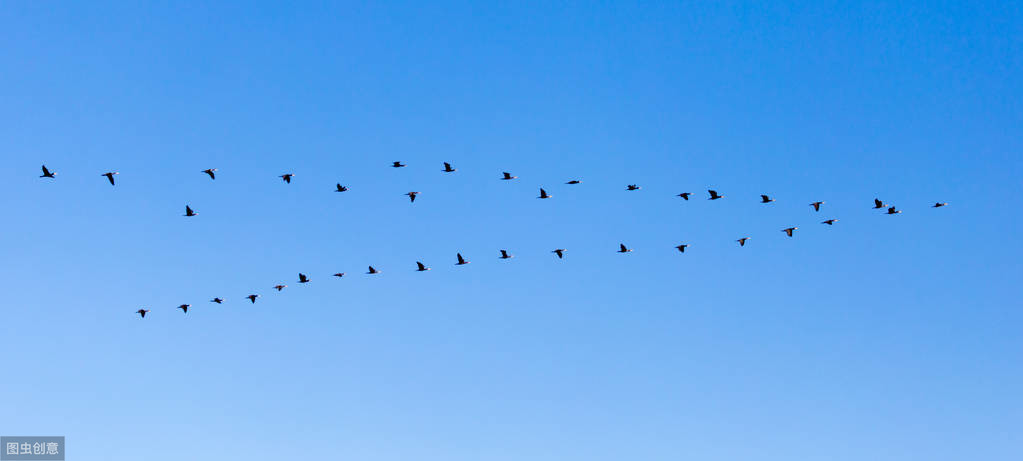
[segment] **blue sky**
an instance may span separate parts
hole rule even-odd
[[[811,2],[782,4],[681,2],[344,3],[82,4],[19,2],[0,6],[0,154],[4,159],[2,249],[4,282],[0,434],[66,436],[70,460],[248,459],[483,460],[751,459],[910,460],[1011,459],[1023,457],[1020,223],[1023,127],[1023,11],[1013,2]],[[889,217],[869,208],[875,196],[905,211]],[[37,178],[43,162],[59,173],[54,182]],[[705,200],[707,187],[723,192],[724,200]],[[502,247],[517,255],[510,262],[496,259]],[[99,174],[120,171],[113,188]],[[756,203],[761,192],[778,199],[768,206]],[[520,176],[515,182],[497,180],[503,170]],[[550,255],[553,248],[568,248],[564,261]],[[814,200],[827,201],[819,214],[807,207]],[[313,282],[299,287],[297,272],[309,274]],[[254,306],[242,298],[251,292],[263,295]],[[454,267],[456,251],[473,263]],[[535,200],[541,185],[555,197]],[[218,167],[216,182],[199,172]],[[402,193],[422,192],[413,206]],[[800,226],[792,240],[779,230]],[[636,251],[615,254],[620,241]],[[417,259],[434,269],[415,273]],[[200,216],[183,218],[186,203]],[[384,274],[363,275],[370,263]],[[441,174],[444,160],[459,170]],[[297,174],[289,186],[276,176]],[[193,304],[187,316],[173,307]]]

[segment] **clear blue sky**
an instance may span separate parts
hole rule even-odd
[[[6,2],[0,7],[0,142],[3,206],[0,434],[65,436],[71,460],[357,459],[362,460],[943,460],[1023,458],[1023,305],[1019,205],[1023,195],[1023,11],[1017,2],[813,2],[783,5],[724,2],[509,2],[396,2],[378,4],[178,4]],[[869,209],[875,195],[906,211],[894,217]],[[55,182],[36,177],[43,162],[59,173]],[[726,199],[706,201],[706,188],[718,188]],[[496,259],[500,247],[517,255],[510,262]],[[99,174],[120,171],[114,188]],[[756,203],[761,192],[778,199],[768,206]],[[501,170],[519,175],[518,181],[498,181]],[[253,291],[264,296],[253,306],[242,298]],[[561,262],[549,253],[558,246],[569,250]],[[459,172],[441,174],[442,161],[452,162]],[[672,248],[682,241],[692,245],[684,256]],[[145,320],[132,313],[141,306],[153,310]],[[455,268],[456,251],[473,263]],[[673,195],[684,191],[697,193],[688,203]],[[540,185],[555,197],[535,200]],[[402,193],[423,192],[413,206]],[[216,182],[199,172],[218,167]],[[434,268],[414,273],[416,259]],[[619,241],[636,251],[616,255]],[[800,226],[792,240],[779,230]],[[200,214],[182,218],[186,203]],[[819,214],[806,204],[827,201]],[[276,176],[296,173],[290,186]],[[384,273],[365,276],[369,263]],[[301,270],[313,283],[296,284]],[[332,193],[336,181],[352,190]],[[173,307],[193,304],[187,316]]]

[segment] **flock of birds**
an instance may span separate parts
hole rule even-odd
[[[886,210],[884,214],[891,215],[899,214],[903,211],[875,197],[873,209]],[[41,178],[55,179],[56,173],[43,165]],[[102,173],[111,185],[116,185],[115,177],[120,173],[114,171]],[[210,168],[200,171],[212,180],[216,179],[217,168]],[[724,198],[717,190],[707,190],[709,200],[718,200]],[[471,262],[460,253],[456,253],[456,265],[465,265]],[[449,162],[443,162],[442,172],[451,173],[457,171]],[[553,197],[541,186],[537,199],[548,199]],[[184,217],[194,217],[198,215],[190,206],[186,204]],[[825,201],[816,201],[809,204],[815,212],[819,212]],[[286,173],[279,176],[285,183],[290,184],[295,174]],[[793,226],[780,230],[792,238],[798,227]],[[510,259],[515,257],[505,249],[501,249],[499,259]],[[563,247],[551,251],[557,258],[562,259],[566,251]],[[760,196],[760,203],[767,204],[774,202],[773,198],[766,194]],[[299,272],[298,283],[304,284],[310,282],[309,276]],[[502,172],[501,180],[514,180],[519,178],[508,172]],[[423,272],[432,269],[418,260],[416,271]],[[405,194],[413,204],[420,192],[411,191]],[[689,192],[683,192],[676,195],[687,202],[693,194]],[[621,242],[618,253],[628,253],[633,250]],[[244,297],[254,304],[261,294],[250,294]],[[735,241],[741,246],[745,246],[751,237],[741,237]],[[140,308],[135,312],[144,319],[150,309]],[[337,182],[335,192],[348,192],[347,187]],[[839,219],[831,218],[821,221],[821,224],[834,225]],[[367,275],[376,275],[382,272],[369,265]],[[191,306],[190,304],[182,304],[176,307],[186,314]],[[641,186],[630,184],[625,187],[627,191],[641,190]],[[683,243],[674,247],[683,254],[689,244]],[[930,206],[935,209],[947,206],[947,202],[937,202]],[[390,166],[394,168],[407,167],[403,162],[395,161]],[[279,292],[288,287],[284,283],[271,287]],[[222,304],[225,299],[215,296],[210,302]],[[581,184],[581,180],[573,179],[565,183],[571,185]],[[345,272],[339,272],[332,275],[339,278],[345,276]]]

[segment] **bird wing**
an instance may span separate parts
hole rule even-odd
[[[113,184],[114,186],[115,182],[112,174],[109,173],[105,174],[105,175],[112,186]]]
[[[50,175],[50,174],[49,170],[44,166],[46,165],[42,165],[42,171],[44,174],[45,175]]]
[[[624,244],[620,244],[620,251],[624,252],[625,250],[626,252],[627,248]]]
[[[426,270],[426,266],[422,265],[424,264],[416,260],[416,265],[419,266],[419,270]]]
[[[880,200],[875,198],[874,201],[876,207],[880,207],[883,206],[883,202]]]

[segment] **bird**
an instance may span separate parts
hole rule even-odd
[[[406,167],[404,166],[407,166],[399,161],[394,161],[391,166],[394,168]]]
[[[280,292],[281,291],[288,286],[283,284],[279,284],[274,286],[273,287],[273,288]]]
[[[687,201],[688,201],[691,194],[692,193],[686,192],[678,194],[677,195],[677,196],[682,198]]]
[[[301,283],[307,283],[311,280],[304,274],[299,272],[298,277],[299,277],[298,282]]]
[[[628,248],[627,248],[625,244],[623,243],[620,244],[620,249],[617,251],[620,253],[625,253],[630,252],[633,250]]]
[[[891,215],[898,214],[902,212],[901,210],[897,210],[894,206],[890,206],[892,207],[889,207],[886,214]]]
[[[449,162],[443,162],[444,166],[443,172],[448,172],[448,173],[457,171],[457,169],[453,168],[452,167]]]
[[[501,254],[500,259],[509,259],[514,257],[514,256],[508,253],[507,250],[503,250],[503,249],[499,251]]]
[[[207,174],[213,180],[215,180],[215,172],[218,170],[215,168],[210,168],[202,171],[202,172]]]
[[[250,300],[253,305],[256,301],[256,299],[261,295],[255,294],[251,294],[245,297]]]
[[[43,174],[39,177],[42,178],[49,178],[54,179],[56,174],[55,172],[51,172],[45,165],[41,165],[42,172]]]
[[[792,237],[793,235],[794,230],[798,229],[798,227],[789,227],[791,228],[781,229],[783,230],[781,231],[786,233],[788,237]]]
[[[410,199],[410,203],[414,202],[416,198],[416,196],[420,193],[418,192],[409,192],[403,195],[407,195]]]
[[[417,271],[423,272],[421,271],[428,271],[432,269],[426,266],[421,262],[417,261]]]
[[[739,246],[744,246],[746,242],[746,241],[750,239],[749,237],[744,237],[737,240],[737,242],[741,245]]]
[[[283,181],[289,184],[290,184],[291,180],[294,175],[293,173],[288,173],[278,176],[283,179]]]
[[[145,317],[146,313],[150,312],[150,310],[144,309],[140,309],[135,312],[137,313],[143,318]]]
[[[820,208],[820,206],[825,202],[821,201],[817,201],[809,204],[809,206],[811,206],[813,207],[815,211],[819,212]]]
[[[639,190],[641,189],[638,185],[632,184],[629,185],[628,184],[626,190],[631,191]]]
[[[556,249],[551,252],[555,254],[556,254],[559,259],[563,259],[563,255],[566,250],[564,249]]]
[[[946,202],[936,202],[932,207],[934,208],[938,208],[943,207],[948,205],[948,203]]]
[[[832,225],[839,220],[837,219],[832,218],[821,222],[823,224]]]
[[[503,172],[503,177],[500,179],[505,180],[511,180],[519,178],[517,176],[513,176],[508,172]]]
[[[765,203],[763,204],[769,203],[775,201],[767,195],[765,195],[761,194],[761,202],[759,203]]]
[[[381,272],[377,270],[372,266],[368,266],[368,270],[367,274],[377,274]]]
[[[457,261],[456,265],[464,265],[469,263],[469,261],[464,258],[460,253],[456,253],[457,259]]]
[[[724,197],[722,196],[724,195],[717,194],[719,193],[715,190],[708,190],[709,196],[710,194],[709,200],[716,200]]]
[[[189,207],[191,206],[186,205],[185,215],[184,216],[188,217],[192,217],[198,215]]]
[[[182,310],[184,312],[182,313],[187,313],[187,311],[190,306],[189,304],[181,304],[183,305],[179,305],[177,308]]]
[[[348,188],[344,186],[343,186],[339,183],[337,183],[335,192],[344,192],[348,190]]]
[[[566,184],[572,185],[576,184],[580,184],[582,182],[579,180],[571,180],[565,183]]]
[[[874,209],[880,209],[885,207],[885,205],[880,199],[876,198],[874,200]]]
[[[686,248],[690,245],[687,244],[681,244],[677,246],[674,247],[681,253],[684,253]]]
[[[216,297],[210,301],[218,304],[222,304],[223,300],[220,298],[218,297]]]
[[[108,172],[101,175],[107,177],[107,178],[111,185],[115,185],[114,175],[119,175],[119,172]]]
[[[333,276],[340,278],[344,276],[345,274],[344,272],[341,272],[333,274]]]
[[[542,188],[540,188],[540,195],[537,197],[541,199],[546,199],[551,197],[551,195],[547,194],[547,192]]]

